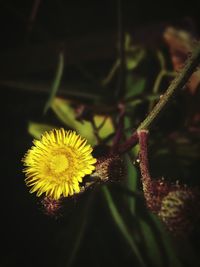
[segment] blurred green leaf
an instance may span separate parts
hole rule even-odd
[[[105,185],[102,189],[105,197],[112,216],[116,224],[133,251],[133,252],[135,255],[139,264],[139,266],[143,266],[142,267],[146,266],[142,256],[136,243],[127,226],[117,208],[107,187]]]
[[[50,107],[54,98],[55,97],[61,83],[61,81],[63,73],[64,67],[64,56],[63,52],[61,52],[59,53],[58,64],[56,70],[55,77],[52,85],[50,91],[49,99],[48,99],[46,104],[44,108],[44,113],[48,112],[47,111]]]
[[[135,146],[130,152],[125,155],[125,159],[127,168],[127,176],[126,183],[128,190],[135,192],[137,191],[137,171],[134,165],[133,166],[132,158],[136,156],[138,152],[137,150],[138,146]],[[133,215],[135,212],[136,200],[135,198],[131,198],[127,196],[127,202],[131,212]],[[131,122],[130,118],[126,117],[125,118],[125,128],[130,130],[128,130],[125,134],[127,139],[131,134],[132,132]]]
[[[91,123],[87,121],[83,121],[81,122],[76,120],[76,116],[74,110],[70,105],[69,101],[59,98],[55,98],[52,103],[52,108],[55,113],[60,120],[62,122],[67,126],[75,130],[82,136],[86,138],[90,144],[95,145],[96,143],[96,138],[94,134],[93,128]],[[114,128],[111,122],[110,118],[108,118],[105,123],[104,125],[101,129],[99,133],[101,138],[103,138],[109,135],[114,132]],[[104,119],[104,116],[99,116],[97,114],[94,118],[96,124],[97,122],[97,126],[101,124]]]
[[[137,47],[136,47],[134,51],[131,52],[133,53],[129,53],[126,59],[126,66],[128,70],[132,70],[136,68],[139,64],[142,59],[143,59],[145,55],[145,51]]]
[[[76,120],[76,118],[74,110],[71,106],[70,108],[69,102],[66,100],[58,98],[55,98],[52,103],[52,108],[55,113],[60,121],[64,123],[66,126],[75,130],[81,135],[87,139],[89,143],[93,145],[96,144],[96,139],[94,135],[92,126],[90,122],[86,121],[80,122]]]
[[[128,190],[135,192],[137,188],[137,171],[135,167],[131,161],[131,159],[129,155],[125,155],[125,159],[127,168],[127,176],[126,183]],[[127,196],[126,198],[128,203],[131,214],[135,214],[135,210],[136,200],[134,197],[131,197]]]
[[[135,69],[144,58],[146,56],[146,52],[145,49],[140,46],[137,46],[133,44],[133,41],[130,34],[127,33],[125,37],[125,43],[126,61],[126,66],[128,70],[132,70]]]
[[[104,139],[105,138],[111,134],[114,133],[114,127],[112,121],[110,117],[107,117],[104,124],[103,125],[99,131],[99,134],[100,138]],[[95,115],[94,118],[95,123],[98,128],[103,122],[105,118],[104,116]]]
[[[144,219],[139,218],[139,220],[138,220],[143,234],[145,246],[146,246],[145,251],[148,255],[149,260],[150,259],[154,266],[160,267],[163,266],[162,258],[160,252],[159,245],[156,240],[155,237],[154,233],[153,233],[151,228],[147,221],[142,220]]]
[[[124,122],[125,126],[124,124],[125,128],[125,129],[129,129],[124,133],[126,134],[126,138],[128,138],[132,133],[132,129],[133,131],[132,126],[131,119],[127,116],[125,116]]]
[[[73,239],[70,246],[71,248],[71,250],[69,254],[68,253],[67,266],[70,267],[74,263],[75,259],[76,256],[81,245],[82,240],[84,236],[86,228],[88,224],[88,220],[89,216],[88,217],[89,212],[92,212],[91,208],[93,201],[92,201],[94,197],[93,191],[85,201],[85,202],[81,210],[79,211],[78,216],[78,223],[75,224],[73,219],[72,222],[71,231],[73,231]]]
[[[161,238],[164,245],[165,250],[167,255],[168,261],[169,261],[168,266],[171,266],[182,267],[182,265],[178,257],[177,256],[177,252],[175,248],[172,240],[170,236],[170,233],[165,229],[163,224],[162,224],[160,220],[158,220],[157,216],[153,215],[154,214],[149,213],[150,219],[155,225],[159,233]]]
[[[127,86],[126,99],[129,98],[134,97],[142,93],[144,90],[146,86],[146,82],[145,78],[138,78],[138,77],[136,78],[133,74],[129,74],[127,75],[126,84]]]
[[[147,95],[146,98],[146,99],[151,102],[152,101],[159,100],[160,99],[160,95],[159,94],[155,95],[157,94],[153,95],[155,94],[151,95]]]
[[[120,59],[117,59],[112,66],[109,72],[106,77],[102,80],[102,85],[104,86],[110,83],[115,75],[120,66],[121,62]]]
[[[40,139],[42,134],[46,131],[50,131],[52,129],[56,127],[54,126],[49,125],[45,124],[32,122],[29,122],[28,127],[28,131],[34,138],[39,139]]]
[[[133,100],[128,102],[127,107],[127,111],[131,112],[132,114],[136,106],[140,105],[142,102],[142,100],[140,99],[135,99]]]

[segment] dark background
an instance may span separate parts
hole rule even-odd
[[[77,209],[81,208],[81,204],[74,202],[70,204],[70,209],[64,219],[58,219],[50,218],[43,214],[34,196],[29,193],[24,183],[21,159],[31,144],[32,138],[27,132],[27,124],[29,120],[37,121],[48,120],[56,123],[55,119],[51,114],[43,117],[43,109],[47,96],[47,92],[38,92],[13,89],[5,86],[1,86],[1,174],[1,243],[3,247],[0,266],[65,266],[67,251],[70,246],[65,235],[71,218]],[[55,61],[54,51],[51,44],[68,40],[74,53],[83,60],[102,62],[107,69],[107,62],[114,60],[116,53],[117,19],[117,1],[41,1],[37,16],[31,30],[27,29],[31,27],[29,19],[34,1],[6,1],[0,1],[0,80],[10,80],[21,77],[25,78],[30,76],[36,79],[41,76],[51,79]],[[169,22],[173,24],[185,24],[190,25],[194,22],[197,32],[200,26],[198,1],[164,2],[154,3],[150,1],[123,1],[122,11],[125,29],[134,32],[137,39],[151,45],[156,41],[163,26]],[[96,217],[95,224],[91,216],[89,225],[83,244],[79,252],[79,257],[76,261],[77,266],[106,266],[111,264],[129,266],[125,259],[127,255],[126,245],[117,230],[113,228],[104,206],[95,200],[98,208],[92,215]],[[31,66],[37,53],[30,55],[29,49],[37,45],[42,48],[38,51],[49,50],[50,52],[41,57]],[[84,49],[89,43],[95,43],[93,52],[89,48],[85,56]],[[100,48],[99,39],[104,50],[99,55]],[[49,64],[43,63],[49,54]],[[73,78],[76,77],[76,73],[72,72]],[[71,59],[69,54],[69,69]],[[23,52],[30,57],[23,56]]]

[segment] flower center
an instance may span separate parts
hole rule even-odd
[[[69,162],[66,156],[61,154],[62,155],[57,155],[53,156],[50,163],[50,167],[54,172],[59,173],[60,173],[66,170],[69,166]]]

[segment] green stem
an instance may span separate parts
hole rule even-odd
[[[159,101],[152,110],[149,114],[133,133],[126,142],[124,142],[120,147],[119,145],[118,153],[121,154],[126,152],[132,148],[138,141],[137,131],[144,130],[148,130],[158,117],[165,106],[169,103],[171,98],[175,95],[176,91],[180,90],[187,82],[190,77],[200,63],[200,45],[198,45],[192,55],[188,60],[185,66],[172,82],[166,91],[162,96]]]
[[[163,95],[159,102],[158,102],[150,113],[145,119],[139,126],[137,130],[145,129],[149,129],[151,125],[157,118],[161,111],[166,105],[175,93],[183,87],[186,83],[190,77],[192,73],[193,73],[200,62],[200,44],[196,49],[191,57],[187,62],[184,68],[183,69],[172,82],[165,93]]]
[[[155,81],[154,86],[152,91],[154,96],[155,95],[158,93],[158,92],[162,81],[165,76],[171,77],[175,77],[176,73],[174,72],[167,71],[166,69],[162,69],[158,75]],[[155,101],[152,101],[150,104],[149,110],[152,110]]]

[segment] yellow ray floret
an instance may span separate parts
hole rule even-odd
[[[84,176],[92,173],[95,168],[96,159],[91,155],[92,147],[88,145],[86,140],[78,135],[73,131],[65,131],[63,128],[58,130],[53,130],[49,132],[45,132],[42,136],[41,140],[34,140],[34,145],[26,154],[23,160],[25,167],[24,171],[26,176],[26,184],[31,187],[30,193],[37,191],[37,197],[43,194],[56,200],[63,196],[64,197],[80,192],[80,186],[79,184]]]

